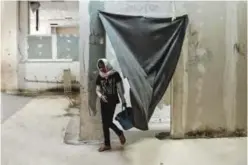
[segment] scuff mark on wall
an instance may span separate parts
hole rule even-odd
[[[193,24],[190,24],[189,27],[189,52],[190,52],[188,60],[188,67],[192,67],[196,66],[199,68],[198,71],[203,72],[205,72],[205,66],[212,60],[213,56],[211,52],[208,48],[206,48],[202,45],[200,35],[201,37],[200,30],[196,30],[196,29]]]
[[[234,49],[237,53],[238,54],[243,57],[244,57],[244,60],[247,56],[246,47],[248,46],[244,43],[235,43],[234,45]]]

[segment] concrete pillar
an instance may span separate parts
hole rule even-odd
[[[1,54],[1,90],[5,90],[8,92],[12,92],[17,90],[18,88],[18,72],[17,74],[18,68],[18,17],[18,1],[1,1]]]
[[[83,141],[100,140],[102,137],[102,128],[100,114],[100,110],[98,106],[96,106],[99,101],[96,96],[95,91],[95,84],[97,73],[97,59],[105,57],[105,33],[102,25],[99,19],[98,14],[98,10],[103,9],[104,5],[102,1],[91,1],[81,0],[80,3],[80,59],[81,91],[81,98],[80,123],[80,140]]]
[[[188,94],[188,74],[187,70],[188,52],[188,36],[186,32],[184,43],[183,43],[181,55],[174,75],[172,79],[171,88],[171,137],[176,139],[179,138],[183,138],[185,133],[186,112],[187,108]]]
[[[236,74],[237,78],[236,105],[236,128],[240,129],[244,129],[244,127],[247,131],[247,101],[248,103],[247,96],[247,59],[248,61],[247,54],[247,2],[245,1],[239,1],[237,5],[238,5],[237,9],[238,15],[237,13],[238,19],[237,27],[238,33],[238,40],[236,50],[238,58],[237,63]]]
[[[3,39],[3,35],[2,37],[3,33],[3,29],[1,25],[0,27],[1,34],[0,32],[1,41],[0,39],[1,45],[0,43],[1,47],[0,45],[1,51],[1,62],[2,60],[2,59],[3,55],[2,57],[4,51],[3,50],[3,41],[2,43]],[[4,2],[2,1],[0,1],[0,8],[1,6],[0,15],[1,23],[2,25],[3,20]],[[3,80],[2,67],[2,62],[1,63],[1,68],[0,66],[1,76],[0,80],[1,86],[1,90],[3,90],[3,82],[2,78]]]
[[[171,117],[172,124],[171,129],[171,134],[173,138],[182,138],[186,133],[198,131],[218,131],[222,128],[229,132],[234,132],[237,128],[242,129],[247,129],[246,125],[247,117],[247,70],[247,49],[245,48],[247,44],[246,11],[245,4],[237,5],[241,2],[219,2],[214,4],[206,2],[199,2],[199,7],[201,3],[202,14],[207,14],[210,17],[205,17],[201,24],[202,18],[197,18],[198,16],[191,7],[194,5],[188,5],[188,12],[192,12],[190,15],[189,34],[185,39],[183,51],[173,78],[172,104]],[[185,52],[187,48],[187,37],[188,39],[188,49],[189,53]],[[211,23],[215,26],[209,26]],[[211,11],[207,10],[211,7]],[[213,17],[209,13],[216,17]],[[186,66],[186,62],[189,61]]]
[[[18,65],[18,88],[21,89],[25,89],[25,84],[26,84],[24,79],[26,74],[26,65],[25,61],[28,55],[28,47],[27,38],[29,34],[29,8],[28,1],[20,1],[19,17],[20,21],[19,22],[18,40],[19,48],[18,54],[19,58]]]

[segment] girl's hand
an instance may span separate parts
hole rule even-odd
[[[122,103],[122,107],[125,108],[127,107],[127,105],[124,101],[124,103]]]
[[[107,102],[107,97],[103,95],[101,95],[101,99],[105,102],[107,103],[108,101]]]

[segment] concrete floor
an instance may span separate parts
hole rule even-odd
[[[62,97],[55,96],[51,97],[41,97],[33,99],[23,108],[12,116],[2,124],[2,132],[1,136],[2,140],[2,165],[100,165],[104,164],[113,165],[178,165],[186,164],[195,165],[247,165],[247,138],[234,138],[187,140],[165,140],[161,141],[149,136],[145,137],[141,136],[136,138],[136,140],[130,143],[131,135],[128,139],[128,144],[124,148],[120,147],[118,143],[115,143],[111,152],[101,153],[97,153],[98,145],[80,145],[76,146],[63,144],[63,139],[66,127],[70,119],[66,114],[65,110],[69,104],[68,100]]]
[[[154,113],[149,123],[149,130],[147,131],[141,131],[137,129],[134,128],[128,131],[125,131],[125,135],[128,140],[127,144],[131,144],[136,142],[140,140],[141,136],[143,138],[154,138],[158,133],[165,132],[169,133],[170,131],[170,108],[167,106],[163,106],[161,109],[157,108]],[[69,112],[70,114],[74,114],[71,118],[66,128],[66,132],[65,137],[64,139],[65,143],[69,144],[78,145],[85,144],[85,142],[80,142],[78,141],[79,137],[80,124],[79,109],[75,108],[71,108]],[[111,130],[110,129],[111,134],[111,138],[113,142],[118,141],[118,138],[115,133]],[[122,105],[118,104],[116,110],[115,115],[117,115],[121,110],[121,106]],[[121,129],[122,128],[120,124],[115,120],[112,121]],[[87,143],[98,143],[100,142],[92,141],[87,141]]]
[[[27,104],[32,98],[33,97],[25,97],[12,95],[4,93],[1,93],[1,122],[3,122],[8,119],[8,118],[19,110]]]

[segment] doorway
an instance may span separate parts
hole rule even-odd
[[[170,135],[171,127],[171,115],[172,91],[173,93],[172,83],[170,83],[163,97],[157,106],[149,122],[148,127],[149,125],[149,130],[147,131],[141,131],[135,128],[132,129],[128,131],[126,131],[126,136],[128,140],[128,143],[134,143],[138,140],[142,139],[143,138],[151,138],[159,136],[162,131],[163,136],[164,135]],[[107,32],[106,35],[106,57],[114,68],[115,69],[121,74],[122,78],[123,78],[122,72],[117,59],[115,50],[114,49],[110,41]],[[125,97],[127,101],[127,105],[131,107],[130,97],[129,93],[130,87],[127,79],[123,79],[124,83],[125,93]],[[118,114],[121,110],[121,104],[118,104],[116,109],[115,114]],[[119,126],[120,129],[121,127],[118,122],[114,120],[114,123]],[[112,138],[113,137],[115,137],[114,133],[112,132],[113,134]]]

